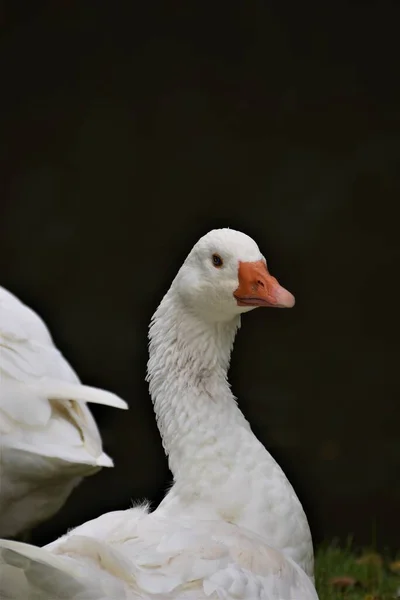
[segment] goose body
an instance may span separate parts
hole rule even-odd
[[[37,314],[4,288],[0,289],[0,536],[13,537],[24,534],[34,526],[50,517],[59,510],[82,477],[93,474],[101,468],[114,466],[111,458],[103,452],[100,434],[86,402],[105,404],[119,408],[127,408],[126,403],[112,393],[82,385],[73,369],[55,346],[46,325]]]
[[[0,541],[0,598],[7,600],[154,600],[319,600],[311,581],[296,563],[267,545],[262,537],[221,520],[205,520],[188,517],[165,517],[156,511],[150,515],[144,507],[109,513],[85,524],[45,548],[39,548],[8,540]]]
[[[174,479],[171,489],[153,514],[144,506],[106,514],[79,527],[43,549],[0,541],[0,573],[4,573],[4,600],[50,600],[61,580],[75,592],[65,596],[72,600],[113,599],[234,600],[316,600],[317,596],[313,583],[313,548],[306,516],[292,487],[275,461],[255,436],[233,397],[227,379],[230,357],[241,314],[259,306],[292,307],[295,299],[268,272],[265,260],[255,242],[243,233],[225,229],[211,231],[195,245],[154,315],[151,323],[147,379],[163,443]],[[20,595],[6,595],[17,574],[21,587]]]

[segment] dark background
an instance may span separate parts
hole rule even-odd
[[[42,544],[87,519],[146,497],[158,503],[170,478],[144,380],[147,355],[146,325],[188,251],[201,235],[217,225],[239,228],[254,237],[269,260],[271,270],[297,297],[293,311],[256,311],[246,316],[235,347],[230,375],[234,390],[257,435],[282,465],[307,510],[315,541],[354,534],[357,543],[396,547],[400,538],[399,340],[397,283],[400,246],[398,239],[400,176],[399,3],[377,2],[240,2],[135,2],[37,1],[1,3],[0,73],[1,77],[1,282],[44,317],[56,342],[84,382],[113,390],[130,402],[130,412],[93,406],[106,447],[117,465],[85,481],[56,516],[36,530],[33,541]]]

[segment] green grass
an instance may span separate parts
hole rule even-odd
[[[371,550],[365,550],[361,552],[356,552],[352,549],[350,544],[344,548],[334,544],[330,544],[319,548],[316,554],[315,572],[317,589],[320,600],[393,600],[400,597],[400,564],[396,561],[400,561],[400,555],[396,557],[389,557],[378,554]],[[341,587],[339,581],[336,585],[330,580],[347,577],[354,579],[354,584]],[[393,572],[395,560],[399,571]]]

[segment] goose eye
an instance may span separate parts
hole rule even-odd
[[[222,267],[223,263],[223,259],[217,254],[213,254],[212,257],[212,262],[214,266],[218,268]]]

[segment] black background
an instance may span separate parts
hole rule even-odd
[[[271,271],[297,296],[293,311],[256,311],[246,316],[235,346],[230,377],[240,404],[258,436],[284,468],[304,504],[316,541],[353,534],[357,543],[398,546],[400,486],[398,294],[400,154],[399,5],[394,2],[240,2],[98,2],[68,1],[2,2],[0,53],[1,92],[1,283],[40,313],[50,328],[56,342],[84,382],[116,391],[130,403],[129,413],[93,406],[106,447],[117,465],[85,481],[56,516],[36,530],[33,541],[42,544],[87,519],[146,497],[158,503],[170,478],[144,380],[147,355],[148,320],[196,239],[213,227],[230,226],[252,235],[268,258]]]

